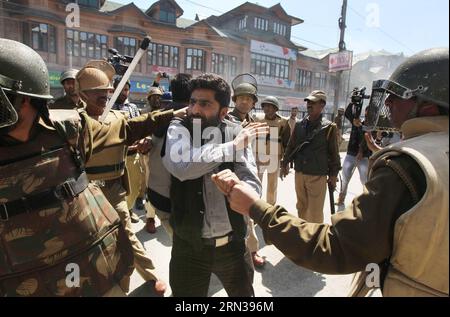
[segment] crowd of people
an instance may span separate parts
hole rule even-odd
[[[274,95],[260,100],[263,115],[252,113],[259,101],[257,81],[233,81],[231,87],[220,75],[204,74],[197,77],[180,73],[171,79],[169,92],[160,88],[158,75],[148,93],[146,109],[140,109],[129,100],[131,84],[127,81],[104,121],[100,122],[110,96],[122,79],[107,61],[90,61],[80,70],[69,69],[60,75],[66,96],[51,101],[47,68],[41,57],[29,47],[15,41],[0,39],[0,198],[0,295],[5,296],[124,296],[129,291],[131,274],[134,268],[159,296],[164,296],[167,287],[150,258],[158,255],[144,248],[130,224],[139,220],[132,209],[146,209],[146,231],[154,235],[156,215],[172,242],[169,281],[173,297],[207,296],[211,274],[217,275],[229,297],[254,297],[253,278],[255,268],[263,268],[266,260],[258,254],[259,244],[254,226],[260,226],[267,244],[273,244],[296,264],[315,271],[330,274],[358,273],[352,291],[353,295],[366,295],[363,272],[368,263],[380,264],[383,278],[382,293],[387,296],[448,296],[448,49],[435,49],[412,56],[387,80],[374,85],[372,97],[362,119],[353,104],[341,110],[333,123],[322,115],[328,101],[325,92],[315,89],[305,98],[307,114],[302,120],[297,119],[298,108],[293,107],[290,118],[279,116],[280,102]],[[277,204],[278,178],[285,178],[293,167],[295,171],[296,217]],[[327,188],[334,194],[342,168],[342,179],[337,203],[344,209],[331,217],[331,225],[324,224],[324,205]],[[357,167],[364,191],[344,208],[348,184]],[[65,265],[74,262],[80,266],[81,275],[78,288],[69,287],[65,281]],[[352,124],[347,153],[342,165],[339,152],[343,118]],[[392,129],[387,133],[376,126],[383,120],[379,113],[389,113]],[[392,130],[403,137],[394,143]],[[380,143],[383,138],[392,140],[390,145]],[[266,201],[260,199],[266,188]],[[267,186],[261,185],[266,173]]]

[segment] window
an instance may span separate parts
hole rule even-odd
[[[116,37],[115,40],[115,47],[121,55],[126,55],[134,57],[138,49],[138,42],[135,38],[127,37]]]
[[[230,56],[229,58],[229,62],[228,66],[229,70],[229,75],[232,76],[236,76],[237,74],[237,58],[233,56]]]
[[[255,17],[254,24],[254,28],[259,30],[268,31],[268,20],[263,18],[257,17]]]
[[[247,22],[248,16],[245,16],[245,17],[239,20],[239,30],[242,30],[247,28]]]
[[[277,78],[285,79],[289,79],[289,67],[290,63],[289,60],[282,59],[263,55],[259,54],[251,54],[251,71],[253,74],[270,77]]]
[[[31,40],[30,46],[34,49],[38,51],[50,52],[51,53],[56,53],[56,30],[54,26],[43,23],[31,22],[30,25]]]
[[[162,44],[152,43],[148,50],[148,57],[147,61],[149,65],[156,65],[165,67],[178,68],[179,54],[179,48],[177,47]]]
[[[197,49],[188,48],[187,50],[186,48],[186,69],[188,70],[192,70],[205,71],[205,65],[204,60],[205,54],[203,50]]]
[[[326,87],[327,77],[326,73],[315,73],[314,76],[315,76],[314,87],[316,89],[320,89],[324,90]]]
[[[212,65],[211,70],[213,73],[223,75],[225,72],[225,59],[226,59],[225,55],[213,53],[212,56]]]
[[[304,90],[309,89],[311,88],[312,72],[305,70],[301,69],[297,69],[296,83],[299,90]]]
[[[274,28],[273,32],[280,35],[285,36],[286,36],[287,29],[286,25],[275,22],[274,21],[273,28]]]
[[[107,35],[96,34],[87,32],[81,32],[73,30],[68,29],[66,32],[66,55],[70,55],[74,57],[83,57],[99,59],[103,58],[108,57],[107,44]]]
[[[212,53],[211,71],[216,74],[223,75],[227,74],[230,76],[235,76],[237,71],[237,58],[233,56],[228,56],[220,54],[214,53]]]
[[[77,3],[82,6],[97,8],[99,8],[99,1],[97,0],[77,0]]]
[[[337,87],[336,83],[337,83],[336,77],[332,75],[329,76],[328,86],[328,90],[330,91],[334,91]]]
[[[175,10],[169,3],[165,2],[161,2],[160,5],[160,17],[159,19],[160,21],[169,23],[174,24],[176,23],[176,17]]]

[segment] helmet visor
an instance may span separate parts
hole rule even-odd
[[[232,86],[233,90],[237,90],[236,89],[240,84],[247,83],[253,85],[257,91],[257,81],[255,77],[250,74],[246,73],[244,74],[238,75],[232,82]]]
[[[399,97],[404,99],[408,99],[412,97],[411,90],[392,81],[388,80],[378,80],[373,82],[372,91],[377,91],[379,90],[388,92],[389,94],[393,94]]]
[[[18,118],[18,114],[6,95],[2,87],[0,85],[0,129],[3,128],[13,125],[17,122]]]
[[[390,110],[386,105],[386,99],[390,94],[394,94],[398,96],[402,96],[403,94],[400,85],[389,81],[375,81],[373,86],[371,98],[369,104],[367,108],[367,115],[365,119],[365,130],[372,131],[397,131],[397,129],[393,128],[391,124],[391,114]]]

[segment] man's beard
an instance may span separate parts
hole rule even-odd
[[[161,105],[158,103],[159,104],[154,104],[150,106],[150,110],[153,111],[159,110],[161,109]]]
[[[74,90],[76,89],[70,89],[66,91],[65,90],[65,94],[70,97],[73,98],[78,97],[78,95],[76,91]]]
[[[199,115],[189,115],[188,118],[189,118],[189,122],[193,125],[195,120],[197,121],[196,119],[200,120],[201,124],[201,128],[202,132],[207,128],[212,127],[218,127],[221,121],[220,119],[220,115],[218,113],[217,116],[210,118],[203,117]]]
[[[119,95],[117,99],[117,103],[122,104],[126,101],[127,97],[123,95]]]

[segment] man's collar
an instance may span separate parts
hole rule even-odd
[[[245,115],[245,119],[249,120],[248,119],[250,118],[249,113],[246,114],[240,111],[235,107],[232,111],[231,114],[240,119],[241,115]]]
[[[116,101],[115,104],[117,107],[122,107],[130,103],[128,97],[123,103],[118,103],[120,102]]]
[[[408,120],[402,125],[401,129],[403,136],[405,140],[411,138],[421,135],[434,132],[447,132],[448,134],[449,128],[449,121],[448,116],[435,116],[433,117],[421,117]]]
[[[265,115],[265,119],[268,120],[273,120],[281,118],[281,116],[277,113],[275,113],[273,118],[270,119],[266,116],[268,115]]]
[[[306,120],[313,123],[314,122],[318,122],[322,121],[323,115],[324,114],[319,114],[321,115],[317,118],[319,119],[313,120],[312,121],[309,115],[306,117]]]

